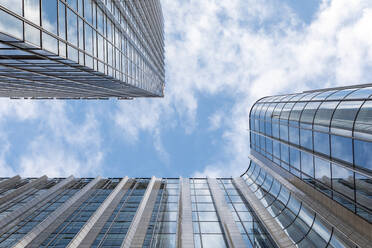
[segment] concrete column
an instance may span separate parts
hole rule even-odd
[[[133,182],[128,182],[128,177],[124,177],[120,182],[105,200],[90,218],[87,222],[79,232],[69,244],[67,247],[69,248],[86,247],[90,247],[99,233],[106,222],[112,214],[122,198],[125,194]]]
[[[31,188],[46,182],[47,178],[45,175],[41,177],[20,187],[13,191],[7,194],[2,197],[0,197],[0,205],[1,205],[13,198],[18,196]]]
[[[240,248],[247,247],[240,232],[236,224],[230,209],[227,204],[223,193],[218,185],[216,178],[208,178],[207,180],[209,185],[213,200],[219,217],[227,240],[228,246],[234,248]]]
[[[177,239],[179,248],[194,248],[194,239],[193,230],[192,215],[191,196],[189,179],[180,177],[180,194],[179,203],[178,208],[179,206],[178,215],[179,215],[178,222]]]
[[[15,224],[19,222],[22,218],[19,218],[19,217],[33,208],[35,208],[35,206],[43,201],[51,195],[60,190],[71,183],[74,179],[74,178],[75,177],[71,176],[62,181],[55,185],[47,191],[40,195],[36,197],[21,207],[12,212],[0,219],[0,229],[2,230],[6,230],[5,226],[9,224],[10,223]],[[18,217],[18,221],[14,221],[17,219]]]
[[[16,184],[21,178],[19,175],[13,177],[0,182],[0,188],[9,188]]]
[[[27,234],[13,246],[14,248],[33,247],[40,247],[40,245],[55,229],[57,227],[64,222],[64,221],[71,213],[77,209],[84,199],[87,199],[94,188],[98,185],[101,180],[101,177],[96,177],[96,178],[86,185],[86,186],[76,193],[40,223],[36,226]]]
[[[161,179],[154,178],[153,176],[148,186],[139,206],[124,240],[121,246],[123,248],[129,248],[127,247],[136,248],[142,248],[142,247],[148,227],[151,217],[156,200],[157,195],[161,184]]]
[[[296,247],[291,240],[278,223],[272,216],[268,211],[256,197],[246,184],[244,180],[240,177],[232,179],[235,186],[252,208],[261,222],[266,228],[277,245],[282,248],[294,248]]]

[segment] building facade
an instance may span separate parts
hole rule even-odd
[[[267,97],[261,99],[255,103],[250,112],[251,163],[248,169],[242,176],[261,203],[297,246],[304,247],[313,247],[308,245],[313,238],[320,247],[330,246],[335,247],[342,247],[334,243],[332,235],[341,233],[340,237],[346,237],[345,244],[349,242],[348,246],[370,247],[372,238],[372,97],[372,85],[359,85],[357,86],[336,88],[311,91],[295,94]],[[319,225],[327,228],[327,232],[318,232]]]
[[[128,0],[0,0],[0,97],[23,98],[86,98],[90,99],[116,97],[123,99],[135,97],[163,97],[165,77],[164,66],[164,48],[163,19],[160,0],[148,0],[144,1]]]
[[[263,98],[255,103],[250,114],[251,153],[248,168],[240,177],[232,178],[99,178],[49,178],[45,176],[38,178],[0,178],[0,247],[150,247],[217,248],[222,247],[287,248],[372,248],[371,202],[372,196],[371,160],[372,108],[372,87],[365,85],[353,87],[323,90]]]

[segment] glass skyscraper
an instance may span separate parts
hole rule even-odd
[[[17,0],[0,0],[0,97],[23,98],[72,98],[105,99],[111,97],[126,99],[134,97],[163,97],[165,77],[164,66],[164,48],[163,19],[160,0]]]
[[[0,178],[0,247],[188,247],[205,248],[234,247],[277,248],[281,247],[320,248],[372,248],[371,202],[372,196],[372,146],[372,85],[356,86],[312,91],[296,94],[267,97],[258,100],[251,109],[250,118],[251,155],[247,170],[240,177],[232,178],[99,178],[49,178],[45,176],[38,178]]]
[[[302,93],[261,98],[253,105],[250,116],[251,155],[247,170],[240,177],[232,178],[99,178],[49,178],[45,176],[38,178],[0,178],[0,247],[192,247],[200,248],[239,247],[275,248],[279,247],[324,248],[372,248],[371,202],[372,194],[372,146],[372,84],[312,91]]]

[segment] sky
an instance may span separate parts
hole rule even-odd
[[[105,177],[148,177],[154,175],[158,177],[221,176],[225,177],[241,175],[248,166],[249,144],[248,120],[250,107],[259,98],[270,95],[300,92],[305,90],[372,82],[372,1],[368,0],[280,0],[161,0],[165,23],[166,76],[165,98],[120,101],[113,99],[106,101],[12,100],[0,98],[0,176],[12,176],[18,174],[24,177],[47,175],[51,177],[63,177],[71,175],[79,177],[94,177],[98,175]]]

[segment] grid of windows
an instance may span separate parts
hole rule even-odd
[[[356,247],[346,241],[341,239],[334,228],[325,223],[322,218],[295,197],[289,190],[257,164],[251,161],[249,168],[243,176],[244,179],[251,190],[261,202],[268,211],[276,220],[298,247]]]
[[[331,90],[263,98],[256,103],[251,110],[250,117],[251,148],[327,195],[368,221],[372,223],[372,162],[372,154],[368,151],[372,150],[372,87]]]
[[[46,183],[39,186],[33,187],[29,189],[24,193],[9,200],[4,204],[0,206],[0,218],[18,209],[36,197],[43,194],[45,192],[50,188],[57,184],[60,180],[61,179],[52,179],[47,181]]]
[[[123,197],[118,205],[106,223],[93,243],[92,247],[120,247],[126,235],[140,203],[144,195],[149,182],[149,180],[145,179],[141,180],[139,179],[133,184]]]
[[[209,186],[206,179],[190,179],[190,185],[192,204],[192,215],[195,247],[206,248],[218,248],[227,247],[225,239],[219,218],[217,214],[215,206],[213,202]]]
[[[110,179],[104,180],[99,187],[92,192],[88,199],[83,202],[56,230],[42,243],[41,247],[63,247],[67,246],[84,225],[98,208],[116,186],[120,180]]]
[[[176,247],[176,241],[177,225],[178,213],[179,191],[179,179],[163,179],[161,192],[159,190],[157,201],[154,208],[152,218],[147,232],[146,239],[144,243],[143,247]]]
[[[277,247],[265,229],[261,225],[253,211],[249,206],[247,202],[243,201],[243,199],[233,184],[231,179],[219,179],[218,182],[221,189],[224,193],[226,201],[229,207],[232,212],[234,219],[240,231],[243,238],[246,243],[246,247],[268,247]]]
[[[45,202],[38,204],[39,206],[36,210],[24,217],[23,217],[21,221],[5,232],[0,236],[0,247],[11,247],[14,243],[18,241],[36,226],[49,216],[55,210],[70,198],[78,191],[86,185],[92,179],[82,179],[80,180],[50,199]]]
[[[163,17],[159,0],[140,1],[126,0],[117,1],[109,0],[50,0],[46,1],[36,0],[0,0],[0,87],[0,95],[15,97],[30,96],[39,97],[117,97],[140,96],[162,96],[165,78],[164,65]]]

